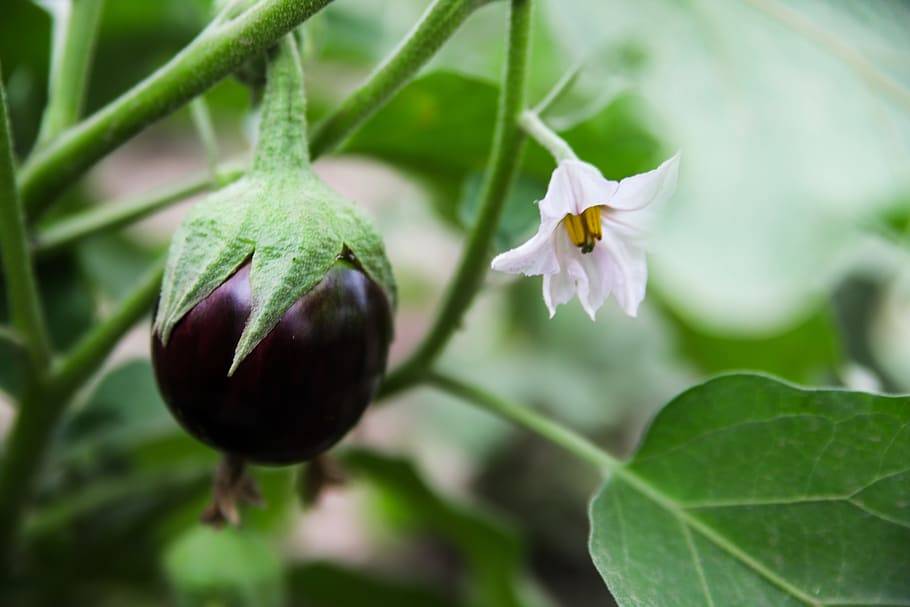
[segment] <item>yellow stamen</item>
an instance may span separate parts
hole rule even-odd
[[[598,241],[602,239],[602,229],[600,213],[600,206],[595,206],[587,208],[582,214],[585,223],[586,231],[594,237]]]
[[[585,227],[580,216],[576,215],[567,214],[564,221],[565,226],[571,242],[574,246],[582,247],[587,241]]]
[[[595,206],[587,209],[580,215],[567,214],[564,219],[564,224],[570,240],[572,244],[580,248],[584,254],[592,251],[597,241],[602,240],[602,230],[600,212],[602,206]]]

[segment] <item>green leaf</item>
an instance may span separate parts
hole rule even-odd
[[[504,206],[502,217],[497,227],[495,238],[495,247],[499,250],[509,249],[519,244],[539,221],[539,214],[535,202],[546,186],[540,181],[522,175],[518,177],[510,191]],[[458,209],[460,223],[468,232],[475,224],[479,210],[482,181],[482,174],[478,172],[469,173],[464,182]]]
[[[707,374],[744,370],[766,372],[790,381],[816,383],[836,375],[842,361],[841,342],[831,311],[824,307],[799,322],[767,335],[753,336],[743,336],[719,334],[675,313],[671,308],[667,307],[664,311],[673,325],[679,349],[686,359],[697,364],[701,371]]]
[[[137,276],[142,276],[162,253],[161,247],[150,247],[139,243],[122,234],[100,234],[79,244],[75,252],[81,268],[89,282],[105,297],[118,302],[135,288]]]
[[[831,288],[866,250],[863,232],[908,198],[910,175],[906,169],[910,131],[910,91],[906,61],[892,61],[910,53],[910,38],[904,34],[910,19],[910,5],[901,1],[843,2],[832,0],[751,0],[747,2],[652,0],[630,3],[613,0],[551,0],[542,4],[553,26],[576,56],[589,58],[579,84],[595,91],[618,87],[637,90],[657,132],[683,154],[678,192],[668,204],[652,240],[652,277],[677,309],[716,331],[756,335],[790,327],[816,310]],[[612,59],[626,47],[640,55],[633,72],[616,73]]]
[[[165,571],[180,605],[215,604],[240,607],[266,607],[282,605],[284,592],[282,564],[275,550],[268,546],[262,538],[247,530],[236,528],[217,530],[196,525],[174,543],[165,554]]]
[[[761,605],[906,605],[910,600],[910,408],[910,399],[843,391],[799,389],[762,376],[730,375],[697,386],[672,401],[658,416],[638,453],[627,466],[620,467],[595,497],[591,507],[592,533],[590,547],[593,560],[621,606]]]
[[[87,285],[73,256],[62,255],[47,260],[36,267],[38,285],[47,318],[48,327],[53,344],[59,349],[63,350],[73,345],[92,324],[95,318],[95,303],[90,290]],[[24,368],[15,348],[7,343],[0,343],[0,390],[6,391],[14,397],[18,396],[23,388]],[[5,322],[8,316],[4,281],[0,275],[0,323]]]
[[[437,493],[427,485],[409,461],[360,450],[345,452],[342,460],[346,469],[369,480],[382,490],[398,508],[401,522],[410,530],[436,533],[458,547],[468,562],[472,575],[472,596],[475,604],[493,607],[509,607],[529,604],[530,600],[524,595],[521,587],[522,577],[522,547],[517,537],[489,516],[473,509],[454,503]]]
[[[294,605],[313,607],[361,607],[365,605],[385,605],[397,607],[455,607],[457,603],[431,588],[404,581],[362,572],[326,562],[314,562],[297,567],[289,573],[289,595],[294,598]]]
[[[355,134],[342,149],[347,152],[370,155],[390,162],[394,165],[461,179],[471,170],[482,171],[492,139],[491,125],[495,124],[497,101],[497,87],[489,81],[464,76],[453,72],[440,71],[431,73],[412,82]]]

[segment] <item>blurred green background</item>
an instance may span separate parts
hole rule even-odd
[[[910,3],[902,1],[540,0],[537,7],[529,98],[539,100],[569,70],[584,61],[576,83],[546,117],[580,155],[614,179],[653,168],[677,149],[683,153],[679,192],[660,214],[650,259],[652,281],[639,319],[627,319],[609,302],[593,325],[574,301],[548,321],[538,280],[492,275],[440,365],[559,418],[620,454],[629,454],[651,415],[673,395],[705,377],[731,370],[760,370],[798,383],[890,391],[910,390],[910,275],[907,271],[910,196]],[[217,455],[181,433],[159,399],[147,360],[148,330],[145,325],[124,340],[100,377],[84,390],[59,433],[27,530],[14,584],[0,590],[3,605],[184,605],[415,606],[610,605],[612,599],[587,557],[586,502],[598,479],[553,447],[423,388],[375,408],[336,452],[349,480],[308,507],[300,503],[294,469],[258,469],[268,508],[248,511],[242,529],[215,533],[198,525]],[[507,4],[496,2],[479,10],[419,76],[318,170],[333,187],[365,206],[384,235],[401,291],[393,365],[419,340],[457,260],[464,232],[474,221],[478,185],[491,141]],[[110,307],[163,249],[188,205],[182,204],[117,234],[100,236],[40,262],[39,272],[55,344],[65,348]],[[338,0],[305,26],[306,74],[313,124],[351,91],[407,32],[428,4],[425,0]],[[193,38],[212,14],[209,0],[107,1],[85,109],[93,112],[158,67]],[[148,191],[206,167],[188,110],[181,110],[128,143],[94,169],[47,221],[95,205]],[[0,54],[20,156],[34,143],[45,98],[51,33],[48,13],[28,0],[5,0],[0,8]],[[553,161],[532,144],[497,238],[497,250],[513,246],[532,233]],[[249,92],[231,77],[207,92],[224,158],[246,155],[251,128]],[[14,358],[0,346],[0,392],[15,396],[21,388]],[[16,412],[8,399],[0,399],[0,442]]]

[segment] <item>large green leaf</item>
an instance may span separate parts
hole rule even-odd
[[[343,454],[343,462],[347,470],[368,480],[377,487],[388,501],[391,522],[399,522],[406,530],[431,533],[440,536],[458,548],[467,562],[471,576],[469,583],[469,601],[473,604],[489,607],[512,607],[540,604],[524,583],[522,547],[518,538],[509,529],[489,515],[472,508],[458,504],[439,494],[425,482],[412,463],[405,459],[385,456],[364,450],[351,450]]]
[[[454,607],[459,604],[447,597],[442,591],[411,582],[364,572],[327,562],[313,562],[296,567],[289,572],[288,586],[291,605],[303,607],[360,607],[364,605],[388,605],[398,607]]]
[[[832,0],[705,0],[693,1],[551,0],[542,3],[567,47],[589,60],[581,79],[593,92],[634,87],[653,114],[651,125],[684,154],[678,192],[668,206],[653,240],[653,278],[678,309],[712,329],[758,334],[790,326],[816,309],[828,290],[863,249],[863,229],[905,202],[910,188],[910,173],[906,169],[910,152],[910,73],[908,69],[910,6],[905,1],[843,2]],[[609,59],[625,48],[635,48],[641,59],[634,73],[615,71]]]
[[[605,484],[591,505],[591,553],[597,567],[621,606],[671,606],[910,605],[910,436],[910,399],[843,391],[801,390],[762,376],[731,375],[694,387],[670,403],[654,422],[640,451]]]
[[[665,306],[665,315],[672,324],[678,350],[687,360],[696,364],[701,371],[710,374],[723,372],[747,370],[770,373],[790,381],[815,383],[829,379],[837,372],[842,361],[841,342],[832,313],[826,306],[791,326],[761,336],[724,334],[710,331],[677,314],[670,308]]]
[[[246,529],[234,528],[219,530],[198,526],[190,529],[169,547],[164,557],[164,568],[179,605],[191,606],[209,604],[233,607],[275,607],[284,604],[283,568],[277,553],[262,537]]]

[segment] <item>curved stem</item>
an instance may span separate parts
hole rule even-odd
[[[490,259],[489,250],[509,191],[517,171],[524,142],[524,135],[519,126],[518,121],[525,104],[525,83],[528,64],[532,0],[512,0],[507,63],[500,96],[499,111],[492,150],[481,195],[480,211],[463,253],[454,278],[450,283],[440,310],[432,326],[423,341],[405,362],[388,376],[381,389],[381,395],[387,396],[414,384],[429,369],[461,322],[463,316],[470,305],[485,275]]]
[[[247,59],[266,49],[295,27],[328,4],[332,0],[263,0],[233,20],[208,28],[180,53],[156,72],[84,121],[63,133],[47,146],[37,151],[19,173],[19,186],[23,201],[32,218],[45,209],[61,191],[76,180],[102,157],[137,133],[148,124],[169,114],[231,72]]]
[[[12,138],[8,119],[5,89],[0,78],[0,258],[5,279],[12,325],[24,340],[35,372],[42,372],[50,359],[51,351],[32,263],[28,249],[23,210],[16,188]]]
[[[59,419],[71,397],[90,375],[96,371],[119,340],[148,310],[157,295],[163,270],[163,259],[158,265],[103,323],[94,328],[52,371],[44,381],[32,383],[22,401],[13,425],[3,458],[0,462],[0,571],[4,570],[22,521],[25,506],[34,489],[34,485],[42,466],[50,441]]]
[[[81,113],[104,0],[72,0],[68,3],[59,3],[60,8],[55,10],[53,44],[47,106],[44,113],[38,137],[38,144],[42,145],[54,138],[65,129],[77,122]]]
[[[565,160],[577,159],[577,156],[567,142],[554,131],[545,124],[537,113],[532,111],[527,111],[522,114],[520,121],[521,126],[528,134],[551,154],[557,162],[561,162]]]
[[[315,157],[336,146],[368,119],[389,99],[408,82],[454,33],[473,11],[491,0],[435,0],[403,42],[383,61],[366,82],[345,99],[337,109],[315,128],[310,144],[311,153]]]
[[[427,382],[431,385],[465,400],[498,416],[534,432],[605,473],[615,470],[622,463],[583,436],[540,414],[528,407],[516,404],[492,394],[482,389],[442,373],[431,371],[426,375]]]
[[[33,241],[33,253],[38,256],[44,256],[60,250],[90,236],[126,226],[151,214],[197,194],[223,187],[239,179],[244,173],[237,166],[223,169],[216,168],[214,180],[209,173],[196,177],[174,187],[127,201],[103,203],[93,208],[65,218],[39,230]]]

